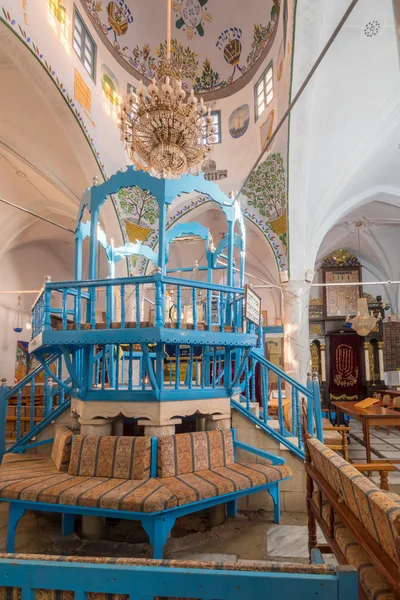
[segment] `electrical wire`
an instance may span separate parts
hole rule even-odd
[[[64,230],[74,234],[76,232],[75,231],[71,229],[42,216],[35,213],[27,209],[15,204],[0,197],[0,202],[17,209],[36,218],[40,219],[46,222]]]

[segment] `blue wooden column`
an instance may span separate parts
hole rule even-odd
[[[8,403],[7,393],[8,391],[8,387],[6,384],[6,378],[1,378],[0,395],[0,463],[2,458],[6,451],[6,423]]]

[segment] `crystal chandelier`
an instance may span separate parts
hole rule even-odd
[[[374,316],[372,312],[370,314],[368,311],[367,298],[359,298],[357,301],[357,311],[356,315],[353,319],[347,318],[346,322],[351,324],[352,329],[356,331],[358,335],[363,336],[367,335],[374,329],[379,318]]]
[[[167,51],[166,62],[159,67],[156,79],[145,89],[142,85],[134,92],[125,97],[122,107],[119,127],[121,131],[121,138],[132,160],[137,167],[152,171],[156,175],[175,179],[185,173],[196,170],[211,150],[215,140],[214,135],[215,129],[209,108],[208,113],[201,98],[199,103],[192,89],[188,97],[183,87],[178,70],[173,67],[171,60],[171,0],[168,1],[167,40]]]

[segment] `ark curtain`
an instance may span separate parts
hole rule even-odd
[[[329,389],[331,398],[336,400],[345,399],[349,400],[356,399],[362,390],[360,355],[360,339],[358,335],[336,335],[330,337],[330,387]]]

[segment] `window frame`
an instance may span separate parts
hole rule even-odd
[[[94,83],[96,83],[97,49],[97,45],[94,40],[87,26],[75,4],[74,5],[74,14],[72,32],[72,41],[71,45],[84,68],[86,73],[90,76]],[[86,68],[84,60],[86,41],[87,37],[92,45],[93,51],[92,55],[93,59],[91,72]],[[75,36],[75,25],[77,18],[81,25],[83,37],[82,38],[82,49],[80,55],[76,49],[74,44]]]
[[[275,96],[274,87],[274,75],[273,62],[272,59],[256,82],[254,88],[254,109],[255,123],[259,119],[268,106],[273,100]],[[264,106],[261,112],[260,109],[258,100],[261,93],[262,93]],[[268,84],[269,82],[273,83],[270,92],[267,91]],[[271,77],[267,82],[266,77],[269,71],[271,71]],[[272,97],[268,102],[268,95],[272,90]],[[262,87],[262,91],[258,94],[258,89],[261,83]]]
[[[213,134],[218,136],[218,142],[214,142],[214,146],[216,144],[221,144],[222,142],[222,135],[221,116],[221,110],[215,110],[210,113],[212,117],[217,115],[217,130],[218,131]]]

